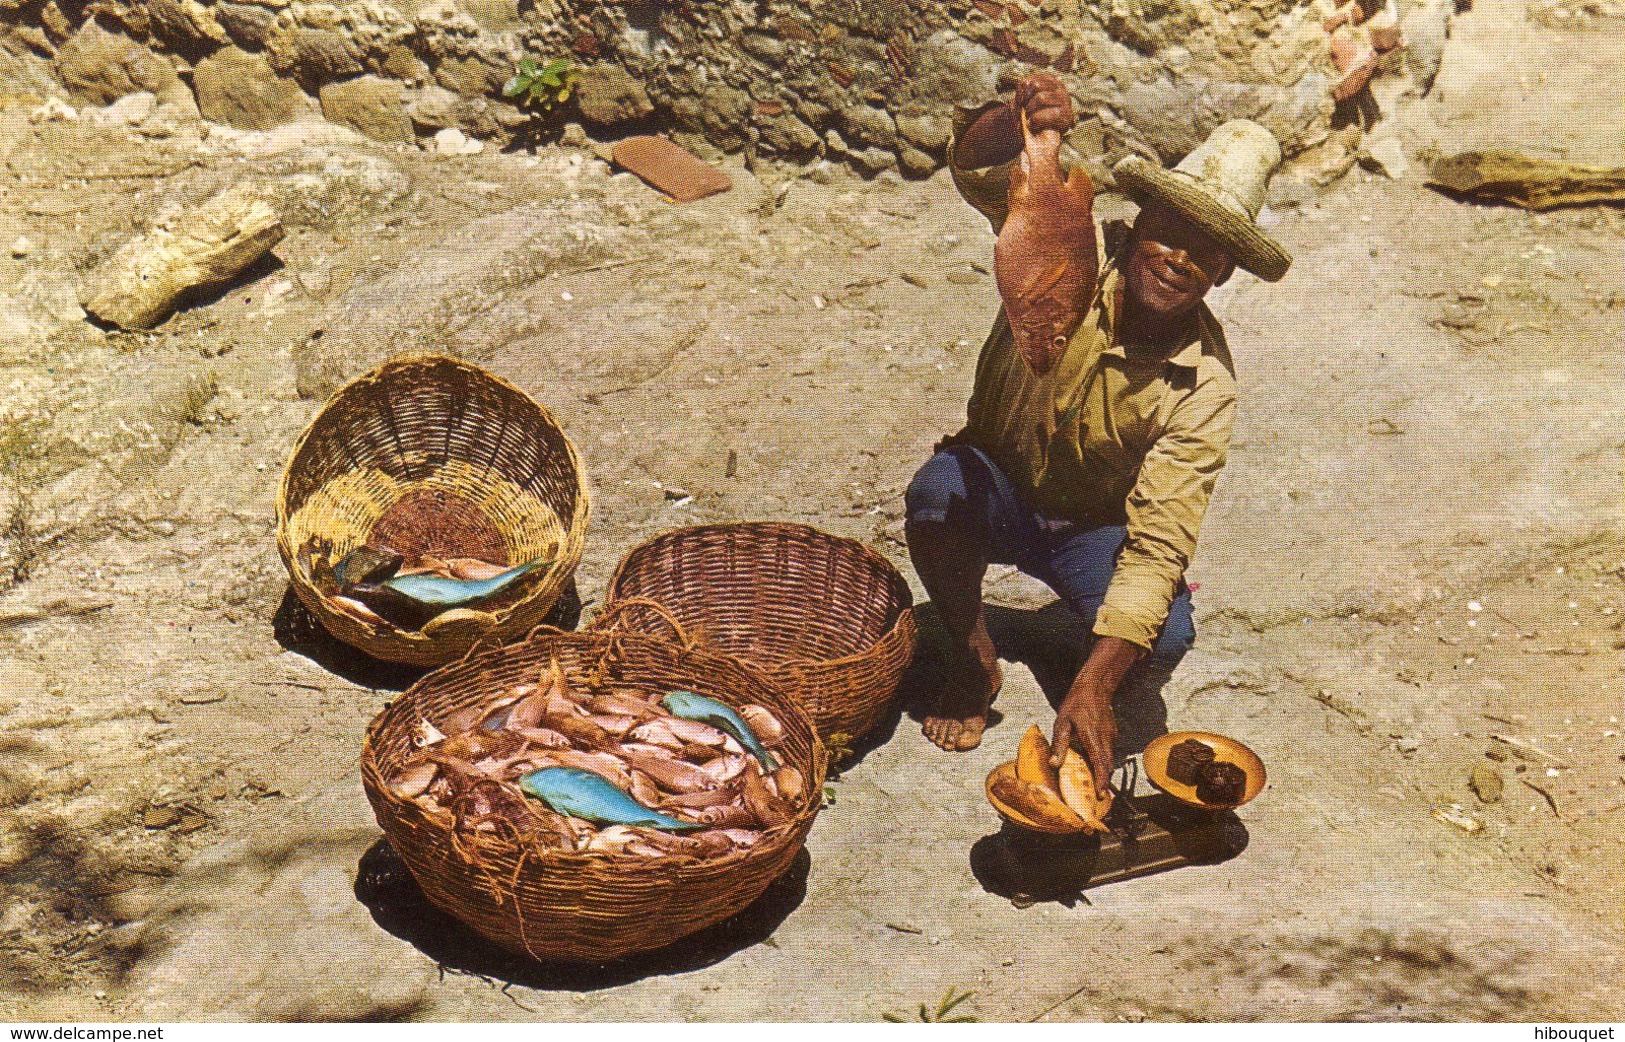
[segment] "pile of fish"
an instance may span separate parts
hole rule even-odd
[[[1017,824],[1036,831],[1057,834],[1107,832],[1109,827],[1103,822],[1111,804],[1110,792],[1104,799],[1098,797],[1094,777],[1084,757],[1069,747],[1064,754],[1059,769],[1050,766],[1051,746],[1037,726],[1032,726],[1024,736],[1019,747],[1017,760],[1000,765],[989,775],[986,788],[989,801],[1002,816]]]
[[[443,559],[426,553],[410,558],[385,547],[363,545],[330,566],[320,561],[314,562],[311,574],[332,600],[356,617],[375,624],[386,623],[409,630],[419,629],[429,620],[451,609],[475,607],[497,596],[521,576],[533,570],[550,566],[552,562],[543,558],[513,568],[469,557]]]
[[[596,688],[571,685],[556,658],[535,684],[521,684],[480,705],[460,710],[439,721],[422,720],[415,741],[417,750],[387,782],[391,790],[464,838],[499,837],[546,849],[655,857],[675,855],[710,858],[754,847],[766,831],[791,821],[804,796],[805,778],[773,752],[783,741],[783,724],[766,708],[750,704],[737,711],[713,699],[680,690],[653,697],[611,684]]]

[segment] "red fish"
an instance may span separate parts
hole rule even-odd
[[[1060,134],[1052,129],[1033,133],[1021,113],[1024,148],[1011,176],[1008,194],[1009,211],[994,247],[995,276],[1018,351],[1035,373],[1044,374],[1058,361],[1091,304],[1098,274],[1098,258],[1092,208],[1094,188],[1086,172],[1075,167],[1064,180],[1059,160]]]

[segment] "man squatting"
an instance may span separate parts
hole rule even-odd
[[[1092,306],[1058,362],[1041,376],[1023,363],[1002,309],[980,354],[965,428],[941,443],[908,487],[906,533],[911,558],[951,640],[944,686],[922,729],[943,750],[970,750],[978,745],[1003,678],[985,620],[981,586],[989,563],[1009,564],[1049,585],[1093,632],[1086,655],[1059,706],[1053,730],[1054,761],[1073,743],[1086,756],[1103,796],[1120,748],[1113,701],[1160,697],[1160,688],[1194,641],[1191,596],[1185,578],[1217,476],[1225,462],[1236,404],[1235,374],[1220,324],[1202,300],[1210,288],[1224,284],[1238,265],[1271,282],[1284,276],[1291,257],[1255,224],[1281,149],[1268,130],[1246,120],[1227,122],[1172,171],[1131,156],[1114,168],[1115,179],[1142,205],[1125,245],[1102,263]],[[999,231],[1006,213],[1009,170],[1024,146],[1016,110],[1025,111],[1031,131],[1071,131],[1074,121],[1070,96],[1056,77],[1040,73],[1020,83],[1013,107],[998,102],[958,112],[948,163],[958,190]]]

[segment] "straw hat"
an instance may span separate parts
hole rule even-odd
[[[1232,120],[1217,127],[1204,143],[1187,155],[1173,170],[1166,170],[1136,155],[1124,159],[1113,169],[1116,182],[1142,203],[1152,197],[1182,214],[1230,251],[1238,265],[1271,283],[1284,277],[1292,257],[1257,225],[1256,218],[1265,201],[1270,176],[1283,159],[1280,144],[1269,130],[1249,120]]]

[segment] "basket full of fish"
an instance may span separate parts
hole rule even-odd
[[[574,634],[541,627],[517,645],[481,648],[426,676],[383,711],[369,726],[362,754],[362,782],[380,825],[431,903],[503,947],[545,961],[603,961],[660,948],[744,910],[788,867],[803,845],[821,803],[827,756],[806,710],[763,675],[734,659],[690,644],[614,629]]]
[[[335,637],[379,659],[429,667],[455,660],[481,639],[518,638],[543,621],[567,588],[583,552],[590,508],[585,470],[570,440],[552,416],[525,392],[472,364],[454,358],[428,356],[392,359],[337,392],[302,435],[287,464],[278,499],[278,545],[298,599]]]

